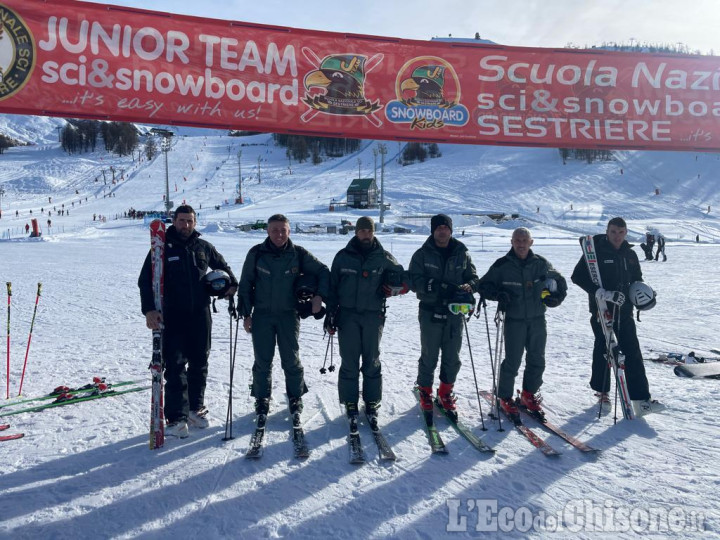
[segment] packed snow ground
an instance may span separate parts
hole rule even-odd
[[[481,455],[438,418],[450,454],[431,457],[412,390],[419,353],[417,302],[413,295],[390,299],[382,347],[385,392],[380,423],[399,460],[381,465],[367,425],[360,428],[368,463],[360,467],[347,464],[346,423],[337,398],[336,373],[319,374],[326,350],[321,321],[302,322],[301,351],[308,385],[303,420],[312,456],[303,462],[293,459],[282,372],[275,366],[275,390],[263,458],[255,463],[243,458],[254,426],[248,387],[252,357],[250,338],[240,330],[234,388],[233,442],[222,442],[229,386],[230,321],[223,301],[215,317],[206,402],[214,424],[182,441],[168,439],[162,451],[148,451],[149,391],[0,419],[13,425],[6,433],[25,432],[24,439],[0,443],[0,535],[10,538],[188,538],[455,538],[477,536],[494,504],[511,537],[550,536],[535,529],[542,524],[559,538],[632,537],[637,529],[650,537],[694,537],[720,533],[718,487],[719,432],[714,413],[719,397],[717,381],[680,379],[665,365],[646,362],[652,394],[669,406],[666,412],[630,422],[597,417],[588,381],[592,342],[586,296],[572,284],[565,304],[548,312],[547,370],[542,391],[550,417],[570,433],[603,450],[597,457],[586,455],[535,427],[563,456],[547,459],[512,428],[501,432],[487,416],[483,433],[467,344],[456,389],[462,418],[498,452],[493,456]],[[658,306],[643,316],[637,333],[648,358],[667,351],[709,353],[720,344],[715,335],[720,321],[715,263],[720,255],[720,224],[712,211],[718,204],[717,155],[621,152],[618,161],[590,165],[571,161],[564,165],[555,150],[440,146],[444,157],[402,168],[392,158],[400,149],[389,146],[386,170],[387,224],[412,227],[414,234],[378,233],[379,240],[405,265],[427,236],[428,215],[444,210],[455,217],[455,234],[468,245],[480,275],[508,249],[511,229],[521,224],[532,227],[536,249],[568,278],[580,254],[576,236],[601,230],[611,215],[625,215],[635,241],[651,226],[668,237],[667,263],[642,263],[646,281],[658,291]],[[14,118],[17,133],[35,131],[37,145],[14,149],[1,156],[0,184],[5,190],[0,228],[9,240],[0,243],[0,279],[12,282],[10,395],[17,393],[38,281],[43,285],[22,394],[38,396],[61,384],[82,385],[98,374],[112,381],[148,380],[151,338],[140,312],[136,279],[148,246],[148,231],[141,221],[114,218],[128,209],[161,209],[164,190],[164,162],[162,154],[151,163],[97,153],[66,157],[52,141],[55,124],[30,129]],[[358,154],[316,165],[291,163],[266,135],[240,139],[190,131],[175,139],[170,159],[171,199],[201,206],[199,231],[221,251],[238,275],[249,247],[264,240],[263,232],[242,233],[235,226],[283,211],[295,225],[333,224],[377,211],[328,211],[330,198],[340,199],[360,166],[364,176],[372,174],[374,144],[364,142]],[[491,385],[487,332],[483,316],[468,323],[472,356],[481,388]],[[293,233],[291,237],[329,265],[349,236]],[[237,180],[237,151],[241,149],[246,205],[231,205]],[[43,228],[43,241],[27,240],[22,230],[31,209]],[[472,214],[487,211],[519,213],[521,218],[498,225]],[[64,204],[70,216],[51,216],[52,228],[46,228],[47,209]],[[5,396],[4,339],[0,352],[0,395]],[[490,339],[495,344],[494,308],[488,307]],[[126,172],[113,186],[109,166]],[[256,181],[259,156],[262,182]]]

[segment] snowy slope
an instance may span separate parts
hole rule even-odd
[[[412,391],[420,348],[416,298],[410,295],[390,300],[382,347],[385,392],[380,424],[399,458],[393,465],[379,464],[368,426],[360,426],[368,463],[360,467],[347,464],[346,424],[338,401],[335,374],[319,374],[326,348],[320,321],[302,322],[301,351],[309,387],[303,417],[312,457],[302,462],[293,459],[281,370],[276,365],[265,456],[255,463],[243,459],[253,427],[252,404],[247,391],[253,354],[249,337],[241,330],[234,388],[234,441],[222,443],[228,389],[230,321],[223,303],[215,317],[207,399],[214,425],[152,453],[147,448],[149,391],[0,419],[13,425],[6,433],[25,432],[25,439],[0,443],[0,535],[9,538],[326,538],[474,538],[485,521],[480,509],[492,504],[518,518],[509,522],[511,538],[551,536],[526,527],[522,518],[535,518],[551,530],[563,525],[556,538],[631,538],[636,529],[651,537],[695,538],[698,524],[715,537],[720,533],[717,462],[720,446],[714,410],[720,396],[717,381],[678,379],[669,366],[647,362],[652,394],[668,405],[667,412],[634,422],[597,417],[588,382],[592,343],[586,296],[573,286],[564,305],[548,313],[549,336],[543,393],[550,416],[568,431],[604,451],[595,458],[584,455],[552,435],[542,436],[564,455],[547,459],[511,428],[501,432],[486,416],[483,433],[467,346],[457,387],[460,411],[472,429],[498,450],[495,456],[481,456],[441,420],[437,420],[450,455],[431,457]],[[616,162],[589,165],[571,161],[564,166],[556,150],[440,146],[444,157],[401,168],[392,157],[400,150],[388,144],[385,191],[392,207],[385,221],[414,225],[416,234],[381,233],[378,238],[405,266],[426,237],[428,220],[415,217],[442,211],[451,212],[481,274],[509,248],[510,230],[521,223],[533,228],[536,249],[568,277],[579,257],[578,234],[601,231],[610,215],[626,215],[636,239],[651,225],[668,236],[668,263],[643,263],[646,281],[658,290],[658,304],[638,325],[641,344],[649,358],[661,351],[711,353],[720,319],[715,308],[720,298],[714,264],[719,255],[715,155],[626,152]],[[49,141],[43,145],[12,149],[0,157],[0,184],[5,190],[0,228],[11,240],[0,242],[0,278],[13,283],[11,323],[11,394],[17,393],[37,284],[43,283],[23,394],[40,395],[60,384],[79,385],[100,374],[112,381],[149,379],[150,335],[140,314],[136,280],[148,243],[147,229],[138,221],[114,218],[129,209],[162,209],[165,174],[163,155],[150,162],[97,153],[68,157]],[[362,144],[359,154],[315,165],[291,163],[266,134],[243,139],[190,131],[175,137],[169,157],[171,199],[178,205],[184,199],[200,211],[200,229],[239,273],[248,249],[265,238],[262,233],[240,233],[234,226],[283,211],[295,224],[332,223],[377,211],[327,211],[331,198],[341,199],[360,162],[363,176],[373,174],[372,143]],[[491,386],[487,331],[483,317],[468,322],[473,359],[482,388]],[[348,236],[293,234],[294,239],[329,264]],[[520,213],[523,219],[496,225],[472,214],[489,211]],[[28,241],[20,230],[31,216],[40,218],[44,241]],[[237,150],[242,150],[244,206],[232,205],[238,176]],[[51,215],[52,228],[46,228],[47,210],[64,204],[70,216]],[[0,348],[0,383],[4,378],[5,340]],[[487,315],[494,347],[494,304]],[[93,222],[93,214],[108,216],[106,223]],[[110,165],[118,172],[113,186]],[[639,521],[630,528],[627,516]]]

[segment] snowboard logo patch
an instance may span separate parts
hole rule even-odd
[[[36,56],[34,39],[27,25],[15,12],[0,3],[0,101],[14,95],[21,90],[30,78],[35,64]]]
[[[460,103],[461,90],[458,76],[451,64],[442,58],[431,56],[422,56],[410,60],[401,68],[396,77],[395,92],[397,99],[388,103],[385,113],[388,120],[395,124],[407,124],[412,129],[439,129],[448,126],[464,126],[469,121],[469,110]]]

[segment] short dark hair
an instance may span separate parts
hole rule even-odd
[[[174,217],[178,215],[176,214],[183,213],[189,213],[195,215],[196,215],[196,212],[190,205],[184,204],[179,206],[175,209],[174,216]]]
[[[609,229],[610,226],[613,225],[620,228],[623,228],[627,229],[627,225],[625,221],[622,217],[613,217],[608,223],[607,228]]]
[[[272,222],[281,222],[289,224],[289,220],[285,215],[281,214],[275,214],[269,217],[268,220],[268,225]]]

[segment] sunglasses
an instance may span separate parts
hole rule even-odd
[[[468,303],[452,303],[448,305],[450,312],[456,314],[470,314],[474,312],[475,305]]]

